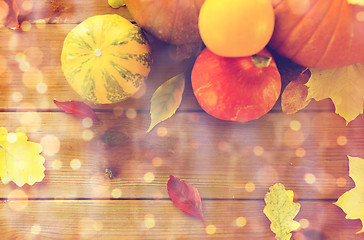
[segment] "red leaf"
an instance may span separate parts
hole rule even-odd
[[[199,218],[204,221],[201,198],[199,192],[194,186],[187,182],[174,177],[174,176],[170,175],[169,182],[168,180],[167,188],[169,195],[176,206],[182,210],[190,214]]]
[[[68,101],[62,102],[55,100],[54,99],[54,103],[61,109],[68,113],[76,114],[91,118],[92,119],[99,122],[101,121],[95,113],[92,108],[91,108],[86,104],[82,102],[78,101]]]

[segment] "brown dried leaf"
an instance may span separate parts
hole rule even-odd
[[[310,75],[309,71],[305,71],[295,80],[291,81],[286,87],[283,92],[281,98],[281,103],[282,111],[287,114],[291,114],[295,113],[300,110],[304,109],[310,102],[312,98],[308,99],[307,100],[308,92],[308,87],[305,85],[309,79]]]
[[[0,23],[12,30],[16,30],[20,28],[21,23],[25,21],[36,22],[40,20],[44,22],[55,22],[59,23],[62,22],[71,15],[73,14],[74,10],[74,6],[73,1],[69,0],[41,0],[33,1],[29,7],[24,10],[24,0],[5,0],[4,2],[0,0]]]

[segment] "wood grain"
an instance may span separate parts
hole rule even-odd
[[[2,205],[0,209],[1,220],[0,229],[2,236],[8,239],[130,239],[237,239],[273,239],[274,235],[269,228],[270,223],[263,213],[264,201],[203,201],[206,224],[176,208],[170,200],[151,201],[147,200],[136,200],[122,201],[118,200],[92,201],[60,201],[38,201],[16,202],[12,201]],[[361,229],[361,224],[359,220],[346,220],[341,210],[330,202],[312,201],[314,202],[301,202],[301,211],[295,220],[307,219],[309,226],[294,233],[294,239],[326,240],[345,239],[364,239],[364,234],[355,235],[357,231]],[[237,226],[236,221],[237,217],[246,217],[247,223],[244,227]],[[213,225],[217,228],[214,234],[208,235],[205,230],[207,225]],[[154,221],[154,226],[150,228],[146,227],[150,216]],[[37,233],[35,230],[40,230],[39,234],[32,233],[32,229]],[[340,228],[342,231],[333,231]]]
[[[221,121],[206,114],[200,107],[193,94],[189,73],[195,59],[180,61],[173,58],[175,47],[162,42],[147,34],[151,46],[154,62],[144,90],[135,97],[117,104],[96,106],[89,103],[103,123],[91,123],[82,117],[64,113],[53,104],[53,100],[82,100],[68,85],[61,68],[60,57],[65,37],[77,24],[89,17],[101,14],[118,14],[132,21],[126,8],[112,9],[105,0],[66,0],[74,8],[61,22],[53,18],[54,24],[32,23],[28,32],[12,31],[0,26],[0,125],[11,131],[26,131],[30,141],[41,143],[45,159],[46,175],[42,182],[20,188],[12,183],[0,186],[0,239],[197,239],[273,239],[274,235],[269,228],[270,221],[262,213],[264,206],[264,195],[273,183],[280,182],[295,193],[295,199],[301,203],[301,210],[295,220],[307,220],[309,225],[293,234],[295,240],[344,240],[364,239],[364,234],[354,234],[362,228],[360,220],[346,220],[343,211],[332,203],[345,192],[355,186],[349,175],[347,155],[364,158],[364,144],[363,137],[364,123],[362,115],[346,126],[345,120],[334,113],[334,107],[330,99],[317,102],[313,101],[301,112],[290,115],[282,114],[279,100],[271,112],[256,120],[246,123]],[[149,134],[145,134],[150,122],[149,110],[151,96],[161,83],[186,70],[186,87],[180,108],[173,117],[155,127]],[[176,208],[169,198],[166,187],[170,174],[187,181],[196,186],[202,197],[206,224]],[[283,87],[297,76],[302,69],[288,60],[274,55],[282,77]],[[41,17],[40,5],[48,4],[48,0],[33,1],[33,14],[28,16],[34,20]],[[145,224],[147,214],[153,215],[155,225],[149,229]],[[246,217],[247,226],[238,227],[235,220],[239,217]],[[216,234],[206,234],[206,225],[216,225]],[[79,168],[72,165],[74,158],[81,162]],[[16,197],[28,199],[14,201]]]
[[[43,182],[31,187],[25,187],[29,197],[42,198],[61,196],[68,198],[110,197],[112,189],[117,188],[122,190],[124,198],[134,198],[167,197],[166,184],[170,174],[191,182],[199,189],[203,198],[262,198],[269,187],[276,182],[281,182],[296,192],[299,198],[308,199],[336,199],[344,192],[354,186],[348,175],[348,162],[347,155],[364,157],[363,146],[359,132],[364,126],[362,121],[354,121],[352,126],[345,127],[345,121],[333,113],[301,113],[289,116],[281,113],[271,113],[256,121],[243,124],[217,120],[204,113],[195,112],[191,113],[181,112],[159,125],[148,134],[144,134],[150,123],[149,114],[134,112],[135,118],[130,119],[130,112],[124,111],[121,116],[102,111],[99,116],[103,122],[88,129],[82,125],[82,117],[60,112],[34,112],[0,113],[0,120],[10,131],[14,131],[19,127],[25,127],[28,131],[29,140],[43,144],[46,161],[46,176]],[[0,197],[6,197],[15,186],[11,184],[0,188]],[[82,168],[74,170],[70,167],[71,159],[81,160]],[[305,181],[306,174],[313,174],[317,179],[312,185]],[[144,179],[144,175],[149,172],[154,173],[155,180],[149,182]],[[114,179],[103,178],[105,169],[113,171]],[[337,187],[336,180],[342,177],[348,184],[344,187]],[[85,131],[93,134],[93,139],[89,141],[81,139]],[[338,136],[345,136],[348,143],[342,146],[337,143]],[[301,129],[297,131],[291,129],[292,122],[300,121]],[[251,192],[245,188],[247,183],[255,183],[255,189]],[[296,154],[297,149],[304,149],[306,155],[299,158]],[[117,134],[111,142],[103,138],[111,133]],[[53,135],[54,143],[41,140]],[[59,151],[51,150],[58,142],[60,146]],[[63,165],[58,168],[59,162]]]

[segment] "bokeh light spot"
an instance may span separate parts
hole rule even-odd
[[[364,11],[359,11],[356,15],[356,20],[360,22],[364,22]]]
[[[57,170],[61,169],[62,165],[62,162],[59,160],[54,160],[52,163],[52,168],[56,170]]]
[[[296,156],[301,158],[305,156],[306,154],[306,150],[303,148],[297,148],[295,152]]]
[[[235,222],[237,223],[235,224],[239,227],[243,227],[246,226],[247,222],[247,218],[245,217],[238,217]]]
[[[60,140],[55,135],[51,135],[49,134],[42,137],[42,138],[40,142],[43,148],[43,153],[48,156],[53,156],[59,152],[61,144],[60,145]]]
[[[152,160],[152,165],[155,167],[160,167],[161,166],[163,161],[162,158],[158,157],[154,157]]]
[[[98,232],[102,230],[103,228],[103,223],[100,221],[95,221],[93,225],[94,230],[98,231]]]
[[[21,4],[23,10],[29,12],[31,11],[33,7],[33,3],[32,0],[24,0],[22,4],[22,6]]]
[[[316,178],[314,174],[310,173],[308,173],[304,175],[304,179],[306,183],[310,184],[314,184],[316,182]]]
[[[131,109],[127,109],[125,113],[126,117],[131,120],[135,119],[137,117],[137,113],[135,109],[129,108]]]
[[[341,136],[337,137],[337,144],[341,146],[343,146],[347,144],[348,140],[346,136]]]
[[[256,187],[255,188],[255,184],[253,182],[249,182],[245,184],[245,190],[248,192],[254,192]]]
[[[82,126],[85,128],[91,128],[93,125],[93,120],[91,118],[87,117],[83,119],[82,122]]]
[[[73,170],[77,170],[81,168],[82,165],[80,160],[78,159],[72,159],[70,163],[70,165]]]
[[[309,220],[302,218],[304,219],[300,219],[299,221],[301,228],[305,229],[309,227],[310,223]]]
[[[31,233],[35,235],[38,235],[41,231],[41,226],[37,224],[36,224],[32,226],[31,229]]]
[[[297,120],[292,120],[290,123],[290,128],[294,131],[299,131],[301,128],[301,122]]]
[[[94,137],[94,132],[92,130],[88,129],[87,129],[83,131],[82,132],[82,139],[86,141],[91,141]]]
[[[262,156],[264,152],[264,148],[261,146],[255,146],[253,149],[253,151],[254,155],[258,156]]]
[[[26,112],[20,116],[20,120],[22,127],[24,127],[29,132],[34,132],[38,131],[41,125],[42,120],[40,116],[37,112]]]
[[[17,211],[19,212],[24,210],[27,207],[28,203],[28,196],[23,190],[17,189],[12,191],[11,191],[8,196],[9,202],[8,200],[8,205],[12,210]]]
[[[21,30],[25,32],[30,31],[32,27],[31,23],[28,21],[23,21],[20,26]]]
[[[47,84],[42,82],[40,84],[39,82],[36,86],[36,89],[38,93],[43,94],[47,92],[48,88]]]
[[[16,92],[16,91],[12,93],[11,97],[14,102],[21,102],[23,100],[23,96],[20,92]]]
[[[118,106],[117,106],[113,108],[113,114],[117,117],[119,117],[123,115],[124,111],[124,109],[122,107]]]
[[[155,177],[154,173],[150,172],[148,172],[144,174],[144,178],[143,176],[145,182],[150,183],[154,181]]]
[[[341,177],[339,177],[338,179],[337,177],[336,183],[338,187],[345,187],[347,184],[347,180],[345,178]]]
[[[111,194],[112,198],[120,198],[122,195],[122,191],[119,189],[115,188],[114,190],[113,188]]]
[[[155,227],[155,219],[153,214],[146,214],[144,218],[144,223],[145,227],[149,229]]]
[[[7,136],[7,141],[11,143],[15,143],[17,140],[17,135],[14,133],[9,133]]]
[[[211,225],[206,226],[205,231],[207,234],[212,235],[216,233],[217,229],[215,225],[209,224]]]
[[[157,135],[161,137],[164,137],[168,135],[168,129],[164,127],[159,127],[157,130]]]

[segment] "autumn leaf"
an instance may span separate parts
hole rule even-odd
[[[311,76],[306,85],[309,87],[307,99],[313,98],[318,101],[330,97],[335,105],[335,112],[345,119],[347,124],[351,121],[355,119],[358,115],[363,113],[364,93],[364,63],[358,63],[360,64],[331,69],[320,69],[310,68]]]
[[[347,156],[349,160],[349,175],[355,183],[355,187],[352,189],[346,192],[341,196],[339,198],[334,204],[341,208],[346,214],[346,219],[360,219],[363,225],[364,225],[364,203],[363,199],[364,193],[364,159],[358,158],[360,157],[355,157]],[[364,226],[363,226],[361,230],[356,233],[360,233],[364,232]]]
[[[151,131],[157,124],[171,117],[176,111],[180,105],[182,100],[182,97],[185,85],[185,74],[181,73],[162,84],[154,93],[151,99],[151,107],[150,111],[151,117],[151,122],[147,133]]]
[[[281,103],[282,111],[287,114],[291,114],[295,113],[300,110],[304,109],[310,102],[311,98],[307,99],[308,93],[308,87],[304,84],[306,84],[309,78],[309,74],[308,71],[305,71],[296,79],[290,82],[285,88],[282,94],[281,99]]]
[[[268,189],[271,191],[267,193],[264,198],[266,205],[264,209],[264,213],[268,218],[271,222],[270,228],[276,235],[276,239],[281,240],[291,240],[291,231],[295,231],[300,227],[299,223],[293,220],[295,216],[296,216],[300,209],[300,203],[293,203],[293,191],[289,190],[285,190],[284,184],[277,183]]]
[[[0,24],[5,26],[12,30],[20,29],[21,24],[25,21],[34,22],[63,22],[67,17],[71,16],[74,12],[74,2],[70,0],[43,0],[31,1],[31,5],[28,0],[8,0],[2,1],[0,0]]]
[[[54,101],[54,102],[59,108],[68,113],[76,114],[81,115],[85,117],[88,117],[98,122],[100,122],[100,120],[96,114],[91,107],[84,103],[79,101],[68,101],[62,102],[55,100]]]
[[[172,201],[177,207],[186,212],[201,219],[203,222],[204,220],[202,206],[201,198],[199,192],[194,186],[187,182],[179,179],[171,175],[167,184],[167,188],[169,196],[171,197]]]
[[[348,3],[351,4],[364,6],[364,0],[348,0]]]
[[[10,29],[14,30],[19,28],[18,15],[19,17],[21,4],[23,0],[10,0],[5,1],[0,1],[1,15],[0,24],[4,25]]]
[[[1,181],[6,184],[12,181],[20,187],[26,183],[32,186],[35,182],[39,182],[43,180],[45,167],[43,166],[45,159],[39,154],[42,152],[42,148],[40,144],[28,141],[27,136],[23,133],[19,132],[15,133],[8,133],[7,129],[3,127],[0,127],[0,173]]]

